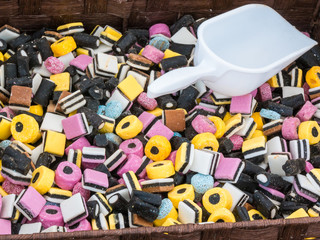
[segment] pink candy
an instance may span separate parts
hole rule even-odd
[[[233,114],[241,113],[242,114],[249,114],[251,113],[252,95],[250,94],[245,94],[247,95],[232,97],[230,107],[230,113]]]
[[[164,55],[164,53],[162,51],[151,45],[147,45],[144,49],[142,53],[142,55],[153,62],[157,64],[159,64],[162,59],[163,59]]]
[[[88,65],[92,63],[93,59],[93,58],[87,55],[82,54],[78,56],[77,57],[70,61],[70,65],[71,65],[81,70],[81,71],[85,71]]]
[[[2,184],[2,186],[5,192],[7,192],[9,194],[14,194],[18,195],[25,189],[24,186],[20,185],[18,185],[11,183],[7,178]]]
[[[48,71],[54,74],[62,73],[65,67],[62,61],[61,62],[58,58],[51,56],[45,60],[44,64]]]
[[[259,89],[261,101],[267,101],[272,99],[272,91],[270,85],[267,83],[262,84],[259,88]]]
[[[201,115],[197,115],[193,120],[191,124],[194,129],[197,133],[202,133],[209,132],[213,134],[217,131],[216,127],[213,122],[212,122],[205,116]]]
[[[156,108],[158,104],[157,105],[157,101],[153,98],[150,98],[148,97],[146,92],[142,92],[138,97],[137,100],[140,105],[144,108],[148,110],[152,110]]]
[[[61,188],[67,190],[72,190],[75,184],[80,181],[82,175],[81,171],[79,167],[73,163],[66,161],[64,161],[59,164],[55,172],[55,183]]]
[[[241,149],[242,147],[243,141],[244,141],[242,137],[238,135],[234,135],[229,138],[233,144],[233,148],[232,151],[236,151]]]
[[[127,172],[130,171],[136,172],[141,165],[142,161],[142,159],[138,156],[133,154],[129,154],[127,158],[127,162],[117,171],[118,176],[123,176],[121,175]]]
[[[78,193],[82,194],[80,195],[85,199],[86,203],[90,197],[90,191],[85,189],[82,187],[82,183],[80,182],[79,182],[75,184],[73,188],[72,193],[74,195]]]
[[[299,138],[298,136],[297,129],[300,124],[300,120],[298,118],[294,117],[291,117],[284,119],[282,126],[282,135],[285,139],[290,140],[295,140]]]
[[[154,35],[161,34],[169,38],[171,37],[170,29],[169,29],[168,25],[167,25],[163,23],[159,23],[154,25],[149,28],[149,35],[151,39]]]
[[[316,108],[310,101],[306,101],[305,103],[300,110],[296,115],[302,122],[310,120],[317,110],[317,106]]]
[[[126,155],[133,154],[134,154],[142,158],[144,154],[143,149],[144,151],[144,148],[142,142],[138,139],[134,138],[136,139],[132,139],[126,140],[120,144],[119,148],[123,150],[123,151]]]
[[[65,153],[68,155],[69,150],[72,149],[77,150],[75,149],[80,149],[82,152],[83,147],[90,147],[91,145],[88,140],[84,137],[82,137],[80,138],[75,141],[65,149]]]

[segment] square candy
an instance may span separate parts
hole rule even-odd
[[[221,156],[220,160],[214,175],[214,178],[220,182],[225,182],[236,183],[240,175],[244,168],[244,162],[240,161],[242,160],[238,158],[225,158]]]
[[[85,71],[88,65],[92,63],[93,59],[93,58],[87,55],[82,54],[78,56],[71,61],[70,64],[71,65],[81,70],[81,71]]]
[[[15,110],[23,110],[28,111],[31,105],[32,95],[32,88],[15,85],[16,86],[12,86],[11,91],[11,95],[9,101],[9,108]]]
[[[58,132],[62,132],[63,131],[62,120],[66,118],[66,117],[61,115],[48,112],[47,112],[44,117],[43,121],[41,125],[40,130],[45,131],[45,130],[49,130]]]
[[[62,72],[64,73],[55,74],[50,76],[50,80],[52,81],[57,85],[54,91],[69,91],[70,89],[70,74],[67,72]]]
[[[42,228],[42,223],[40,222],[36,222],[34,223],[29,223],[21,225],[21,227],[19,231],[19,234],[29,234],[40,233]]]
[[[62,157],[64,154],[65,147],[66,141],[66,135],[64,134],[48,130],[44,135],[44,152],[47,152],[57,156]]]
[[[10,220],[0,219],[0,235],[7,235],[11,234],[11,222]]]
[[[69,226],[81,221],[81,220],[86,218],[88,215],[88,213],[85,202],[83,198],[80,193],[78,193],[60,203],[60,206],[64,222],[69,225]]]
[[[118,86],[117,86],[120,91],[125,94],[126,98],[127,96],[129,100],[132,101],[139,96],[140,93],[143,92],[143,88],[141,86],[137,81],[132,75],[128,75],[120,84],[119,82]]]
[[[41,210],[45,204],[46,202],[45,198],[36,190],[33,187],[29,186],[27,190],[22,191],[15,202],[15,206],[29,221],[38,216]]]
[[[68,140],[73,139],[77,137],[83,136],[89,133],[89,128],[88,123],[86,117],[84,113],[78,113],[63,120],[62,119],[62,123],[65,135]]]
[[[169,140],[173,137],[174,133],[173,131],[166,126],[160,121],[157,121],[150,129],[146,134],[146,137],[150,138],[156,135],[160,135],[165,137]]]
[[[109,185],[108,179],[108,175],[105,173],[90,169],[85,169],[83,173],[82,182],[82,184],[83,188],[91,191],[96,192],[105,193]]]
[[[245,94],[247,95],[232,97],[230,107],[230,113],[233,114],[240,113],[246,115],[250,114],[251,112],[252,99],[252,95],[250,94]]]

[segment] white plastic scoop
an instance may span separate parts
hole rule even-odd
[[[274,10],[268,6],[257,4],[250,4],[225,13],[205,21],[200,26],[198,30],[198,40],[195,48],[194,63],[195,67],[187,67],[174,70],[165,74],[152,83],[148,88],[148,96],[153,98],[178,91],[194,83],[198,80],[202,80],[206,86],[217,92],[227,96],[237,96],[246,94],[252,91],[258,87],[315,45],[318,43],[309,38],[296,29]]]

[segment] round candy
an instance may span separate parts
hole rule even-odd
[[[143,125],[141,121],[134,115],[129,115],[121,120],[118,124],[116,128],[116,132],[118,136],[119,136],[123,139],[129,139],[133,138],[138,135],[141,131],[143,127]]]
[[[149,29],[149,34],[150,38],[151,38],[156,35],[160,34],[169,38],[171,37],[171,33],[169,28],[168,25],[167,25],[163,23],[159,23],[152,25]]]
[[[162,36],[159,35],[154,37],[150,40],[149,45],[151,45],[162,51],[164,51],[170,47],[170,43],[168,39],[166,37]]]
[[[233,214],[229,209],[223,208],[219,208],[212,213],[208,219],[208,222],[236,222],[235,218]]]
[[[202,115],[197,115],[193,120],[191,124],[194,129],[197,133],[202,133],[209,132],[213,134],[215,134],[217,130],[216,126],[214,125],[213,121],[209,120],[206,116]]]
[[[311,88],[319,87],[320,85],[320,66],[313,66],[306,74],[306,81],[310,87]]]
[[[75,185],[75,184],[79,182],[82,176],[82,175],[81,171],[79,167],[73,163],[66,161],[64,161],[59,164],[55,172],[55,182],[61,189],[68,190],[72,190]]]
[[[146,168],[146,171],[149,179],[156,179],[163,178],[167,178],[174,175],[175,173],[174,167],[172,161],[168,160],[162,160],[164,161],[159,161],[148,164]]]
[[[8,120],[10,119],[2,118],[0,124],[0,140],[4,140],[8,139],[11,135],[11,121]]]
[[[157,219],[153,222],[155,226],[160,226],[169,218],[177,220],[178,216],[177,210],[175,208],[172,203],[170,199],[166,198],[164,198],[161,203],[160,207],[159,208],[159,213]]]
[[[172,202],[175,208],[178,208],[179,202],[184,200],[187,199],[193,201],[195,197],[194,189],[192,185],[190,184],[183,184],[177,186],[172,190],[168,193],[168,197]]]
[[[76,43],[73,38],[74,37],[68,36],[66,36],[55,42],[51,44],[51,49],[54,54],[55,57],[59,57],[67,54],[71,52],[75,49],[77,48]]]
[[[206,192],[205,193],[202,199],[203,206],[204,206],[206,210],[210,213],[212,213],[218,209],[221,208],[225,208],[230,209],[232,206],[232,196],[228,190],[218,187],[216,187],[211,189]]]
[[[48,192],[52,186],[54,181],[55,176],[55,172],[52,170],[44,166],[40,166],[35,170],[33,171],[30,186],[31,186],[37,190],[42,195]]]
[[[207,118],[211,121],[212,121],[216,128],[216,132],[214,134],[217,139],[221,138],[224,135],[225,131],[225,122],[219,117],[215,116],[211,116]]]
[[[12,119],[11,128],[11,132],[14,139],[20,141],[24,143],[34,143],[38,140],[40,139],[41,135],[38,122],[32,117],[26,114],[21,114],[19,115],[18,115]]]
[[[9,194],[13,194],[18,195],[25,189],[24,186],[11,183],[8,179],[3,179],[2,187],[5,192]],[[0,179],[2,177],[1,175]],[[0,181],[1,183],[1,179]]]
[[[44,206],[39,214],[38,218],[44,228],[47,228],[51,226],[64,226],[63,216],[62,215],[60,207],[52,205],[48,205]]]
[[[142,158],[144,154],[143,153],[143,145],[141,141],[139,139],[135,138],[136,139],[132,139],[126,140],[120,144],[119,148],[122,149],[124,153],[128,155],[130,154],[134,154]]]
[[[299,125],[298,132],[299,139],[308,139],[311,146],[312,145],[317,144],[320,140],[320,129],[319,124],[315,121],[306,121],[304,122],[303,122]]]
[[[195,145],[193,146],[197,149],[208,149],[214,151],[218,151],[219,145],[219,144],[215,136],[211,133],[199,133],[201,134],[197,134],[192,140],[191,143]]]
[[[252,209],[248,211],[248,215],[249,215],[251,221],[256,220],[266,219],[259,211],[255,209]]]
[[[171,145],[167,138],[163,136],[158,135],[154,135],[156,136],[151,137],[147,143],[145,147],[145,154],[146,156],[154,161],[160,161],[165,159],[170,155],[171,149]]]

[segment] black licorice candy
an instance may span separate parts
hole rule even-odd
[[[140,199],[145,202],[155,206],[156,207],[160,207],[162,199],[160,194],[154,194],[138,190],[133,190],[133,196],[134,196]]]
[[[264,172],[266,173],[260,173],[255,176],[256,181],[258,181],[258,183],[266,187],[268,187],[273,188],[277,190],[286,192],[291,187],[291,183],[284,180],[278,175],[270,173]]]
[[[260,211],[265,217],[273,219],[276,215],[278,211],[277,207],[273,204],[271,200],[261,192],[259,191],[255,191],[253,195],[253,198],[254,204],[258,211]]]
[[[82,47],[86,47],[94,49],[98,48],[100,44],[99,38],[95,36],[90,35],[86,33],[79,32],[74,34],[73,37],[77,45],[78,46]]]
[[[159,213],[159,209],[156,207],[150,204],[143,201],[137,197],[133,196],[128,204],[128,206],[129,210],[133,213],[135,213],[146,220],[150,222],[153,222],[157,218]]]
[[[246,208],[242,206],[236,206],[233,211],[233,213],[235,217],[237,222],[246,221],[250,221],[250,218],[248,212]]]

